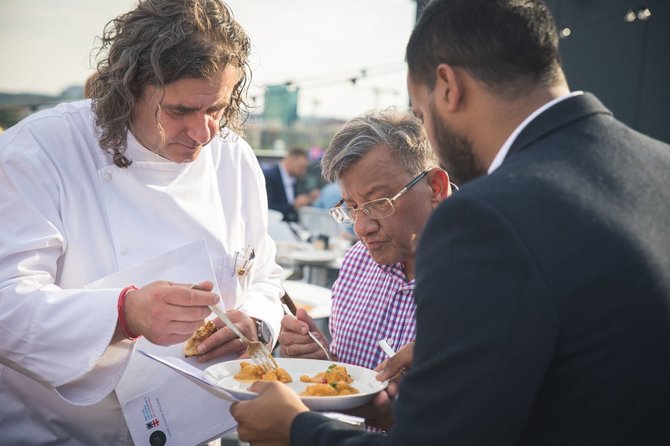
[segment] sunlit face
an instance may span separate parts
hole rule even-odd
[[[230,101],[233,90],[239,79],[239,69],[232,65],[227,65],[210,80],[206,79],[185,78],[169,84],[163,90],[150,86],[146,87],[141,97],[137,102],[134,109],[131,124],[131,131],[138,141],[148,149],[167,159],[177,163],[190,162],[196,159],[202,149],[219,131],[219,122]]]
[[[419,236],[430,214],[437,203],[432,200],[432,190],[426,177],[394,202],[395,212],[386,218],[375,220],[358,211],[354,227],[354,231],[368,249],[375,262],[386,265],[402,262],[413,261]],[[354,208],[361,204],[380,198],[390,198],[399,192],[414,177],[401,167],[387,147],[379,146],[366,154],[362,159],[342,172],[338,179],[345,205]]]
[[[443,167],[448,171],[451,178],[456,184],[461,184],[482,175],[486,172],[475,158],[470,142],[451,128],[445,119],[441,117],[436,109],[434,93],[424,84],[415,82],[408,76],[408,89],[414,113],[421,120],[430,142]]]
[[[292,156],[286,159],[285,167],[289,175],[296,178],[302,178],[306,176],[308,171],[309,165],[309,158],[305,156]]]

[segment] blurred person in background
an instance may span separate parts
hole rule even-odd
[[[372,112],[348,121],[334,137],[322,159],[322,170],[326,179],[341,187],[342,199],[331,203],[333,215],[339,223],[351,224],[360,241],[347,251],[338,278],[332,287],[332,309],[328,324],[333,340],[329,342],[304,309],[298,309],[296,318],[284,317],[279,338],[282,356],[319,359],[328,359],[326,355],[308,335],[308,331],[315,333],[335,360],[372,369],[379,365],[386,356],[376,342],[387,338],[392,348],[397,349],[414,340],[416,334],[414,293],[415,281],[415,254],[419,236],[432,211],[451,193],[448,174],[440,168],[419,120],[410,114],[390,109]]]
[[[299,221],[298,208],[311,205],[318,197],[319,191],[315,190],[304,193],[299,193],[297,182],[307,175],[309,166],[309,156],[307,151],[300,147],[292,147],[281,161],[274,165],[263,169],[268,200],[268,208],[283,213],[284,221],[295,222]]]
[[[408,87],[415,115],[421,119],[439,159],[462,189],[436,209],[423,231],[417,254],[417,334],[411,369],[403,380],[394,413],[396,422],[387,435],[359,432],[307,409],[294,392],[284,385],[257,382],[250,388],[260,396],[231,406],[243,442],[302,445],[439,445],[670,445],[670,306],[670,189],[670,146],[636,132],[619,121],[591,93],[571,92],[560,65],[557,28],[547,7],[539,0],[435,0],[426,7],[407,45]],[[377,379],[386,379],[395,371],[388,368]]]
[[[324,214],[332,208],[342,197],[340,187],[337,181],[333,181],[325,184],[320,190],[318,199],[313,203],[313,207],[323,210]],[[336,233],[335,236],[348,242],[349,246],[354,243],[358,239],[351,224],[341,225],[341,230]],[[327,218],[332,218],[329,214]]]
[[[339,185],[335,180],[324,185],[320,190],[319,197],[314,201],[315,202],[311,205],[320,209],[325,209],[327,210],[334,206],[341,198],[341,193]]]
[[[205,240],[219,285],[231,282],[235,253],[249,244],[254,250],[253,279],[245,291],[226,303],[229,316],[248,338],[274,344],[281,319],[279,268],[274,262],[275,248],[267,233],[267,205],[261,169],[249,145],[235,133],[242,120],[245,88],[250,75],[247,64],[250,42],[226,5],[217,0],[146,0],[108,24],[102,40],[101,59],[88,89],[92,100],[63,104],[27,118],[0,136],[0,363],[0,444],[132,444],[114,388],[121,379],[137,337],[142,336],[157,345],[171,345],[187,340],[202,323],[219,297],[211,293],[212,282],[200,283],[204,290],[195,290],[162,277],[141,288],[87,290],[83,285],[197,240]],[[245,347],[227,327],[217,331],[203,348],[217,355],[242,353]]]

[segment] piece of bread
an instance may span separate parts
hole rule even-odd
[[[217,331],[217,327],[212,321],[208,321],[194,332],[194,334],[185,342],[184,347],[184,353],[186,357],[190,357],[199,355],[197,350],[197,346],[204,340],[210,336]]]

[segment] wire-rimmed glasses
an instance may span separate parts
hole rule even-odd
[[[395,210],[393,203],[401,196],[426,176],[429,171],[427,170],[422,172],[411,180],[402,190],[390,198],[381,198],[364,203],[355,208],[344,206],[344,199],[342,199],[333,207],[329,211],[330,215],[340,224],[352,224],[355,222],[357,213],[361,211],[365,213],[369,218],[377,220],[385,218],[393,214]]]

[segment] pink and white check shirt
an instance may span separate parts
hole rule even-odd
[[[373,369],[386,357],[377,342],[382,339],[392,338],[391,347],[396,350],[414,339],[416,334],[415,315],[416,306],[413,298],[415,280],[408,281],[404,273],[401,263],[390,265],[381,265],[375,262],[363,244],[359,241],[346,254],[338,278],[332,287],[332,306],[329,327],[332,337],[330,346],[331,352],[337,355],[339,361]]]

